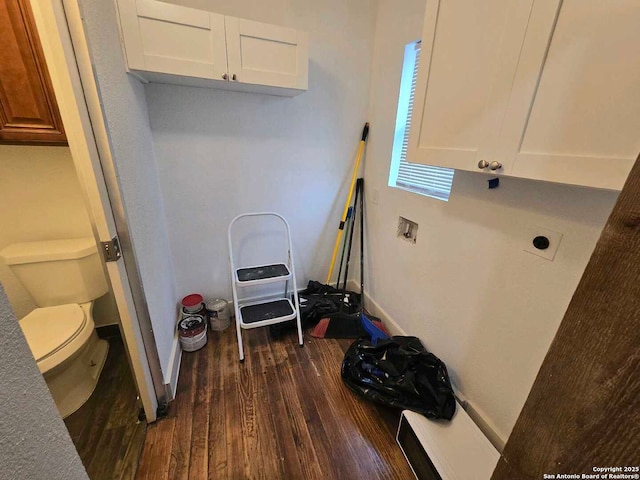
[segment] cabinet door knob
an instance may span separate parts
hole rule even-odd
[[[224,80],[228,80],[228,75],[229,74],[225,73],[223,75],[222,73],[222,77]]]
[[[237,77],[235,73],[232,75],[232,80],[235,81],[237,80]]]
[[[485,160],[480,160],[478,163],[478,168],[480,169],[484,169],[488,167],[489,167],[489,163]]]
[[[502,168],[502,164],[496,161],[492,161],[489,166],[490,170],[494,171],[498,169]]]

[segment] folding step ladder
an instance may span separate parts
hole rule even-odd
[[[242,330],[267,326],[296,319],[298,335],[299,347],[304,347],[296,280],[289,223],[281,215],[271,212],[258,212],[238,215],[231,222],[228,229],[228,237],[234,307],[235,311],[238,346],[240,362],[244,362],[244,352],[242,340]],[[287,263],[270,263],[254,266],[243,266],[237,267],[234,253],[232,231],[237,221],[249,217],[274,217],[280,220],[286,232],[287,246]],[[278,283],[284,283],[284,293],[270,296],[259,301],[243,300],[238,292],[248,287]]]

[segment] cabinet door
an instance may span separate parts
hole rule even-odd
[[[227,71],[227,63],[224,30],[224,16],[203,11],[152,0],[118,0],[118,7],[128,66],[132,70],[144,71],[210,79],[222,80]]]
[[[408,161],[467,170],[476,170],[479,159],[490,161],[497,160],[493,155],[502,120],[508,101],[521,47],[526,31],[533,0],[431,0],[427,2],[408,153]],[[503,171],[508,171],[509,165],[504,164]]]
[[[231,79],[243,83],[306,90],[308,82],[308,38],[306,33],[287,28],[226,16],[225,20],[229,73]]]
[[[1,1],[0,9],[0,143],[67,144],[66,138],[37,32],[28,0]]]
[[[640,62],[637,55],[640,44],[640,2],[636,0],[536,0],[515,79],[512,98],[505,119],[502,138],[514,163],[512,174],[523,177],[580,185],[614,189],[621,188],[640,150]]]

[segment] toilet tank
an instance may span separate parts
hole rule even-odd
[[[32,296],[37,306],[44,307],[73,303],[83,303],[91,301],[107,293],[108,288],[96,242],[92,237],[70,239],[30,242],[12,244],[0,251],[0,260],[7,264],[25,288]]]

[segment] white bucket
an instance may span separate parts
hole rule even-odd
[[[206,345],[207,341],[207,333],[206,328],[202,333],[197,336],[191,337],[180,337],[180,343],[183,351],[190,352],[196,351],[202,348]]]
[[[206,303],[206,307],[209,318],[209,322],[212,330],[217,331],[224,331],[230,324],[230,314],[227,301],[222,299],[216,299]]]

